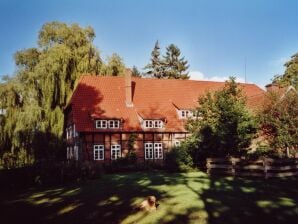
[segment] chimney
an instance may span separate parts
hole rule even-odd
[[[279,88],[280,88],[278,84],[274,83],[272,83],[265,86],[265,87],[268,93],[269,92],[273,92],[279,90]]]
[[[125,72],[125,102],[127,107],[133,107],[132,96],[132,86],[131,75],[131,71],[130,69],[126,69]]]

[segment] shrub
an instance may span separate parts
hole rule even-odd
[[[194,165],[192,156],[191,155],[191,151],[187,144],[183,144],[183,145],[179,147],[175,147],[170,151],[166,154],[165,161],[165,168],[169,171],[171,172],[188,171],[192,169],[193,169],[193,165]]]
[[[103,169],[101,164],[89,162],[68,161],[66,162],[46,162],[35,164],[34,166],[2,170],[0,172],[0,176],[1,182],[6,183],[1,185],[0,184],[0,188],[9,189],[24,188],[34,186],[49,186],[70,183],[76,182],[83,181],[90,179],[100,178],[103,173]]]

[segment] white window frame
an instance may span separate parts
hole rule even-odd
[[[157,159],[163,159],[163,148],[162,143],[154,143],[154,158]]]
[[[191,110],[178,110],[179,118],[182,119],[193,118],[195,117],[193,111]]]
[[[66,128],[66,139],[71,139],[73,137],[72,126],[70,126]]]
[[[73,125],[73,130],[74,136],[72,137],[77,137],[78,136],[78,132],[76,131],[76,127],[74,123]]]
[[[120,121],[118,120],[109,120],[108,123],[108,127],[112,129],[115,129],[120,128]]]
[[[109,128],[110,129],[116,129],[120,128],[120,120],[96,120],[96,124],[95,125],[97,129],[105,129]]]
[[[74,159],[77,160],[79,159],[79,148],[76,144],[73,148]]]
[[[70,152],[68,151],[70,151],[69,147],[65,148],[67,149],[66,153],[66,157],[68,161],[70,158]]]
[[[68,147],[68,158],[69,160],[73,159],[73,148],[72,147]]]
[[[108,125],[108,121],[106,120],[96,120],[96,128],[99,129],[106,129]]]
[[[163,128],[163,121],[161,120],[145,120],[143,121],[144,127],[145,128]]]
[[[112,144],[111,147],[111,160],[118,160],[116,159],[121,158],[121,145],[117,144]],[[114,153],[115,150],[115,155]]]
[[[163,159],[163,144],[161,142],[151,143],[153,142],[148,142],[144,144],[145,161],[146,160],[159,159]]]
[[[163,126],[163,122],[160,120],[154,120],[154,128],[162,128]]]
[[[177,140],[175,140],[174,144],[177,148],[178,147],[181,145],[181,141]]]
[[[154,153],[153,147],[153,143],[145,143],[144,147],[145,157],[146,161],[148,159],[153,159],[154,154],[153,151]]]
[[[104,160],[104,145],[94,145],[93,148],[93,152],[94,158],[93,156],[94,160]]]
[[[151,120],[147,120],[143,121],[145,122],[145,128],[153,128],[153,121]]]

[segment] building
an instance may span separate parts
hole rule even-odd
[[[68,105],[65,109],[65,122],[67,145],[67,158],[72,159],[103,162],[107,163],[120,157],[125,156],[128,152],[128,140],[133,133],[136,137],[134,148],[139,162],[146,160],[159,162],[163,160],[167,151],[176,146],[188,136],[188,133],[184,127],[187,118],[192,117],[192,110],[198,106],[198,97],[209,91],[214,91],[224,87],[224,82],[197,81],[187,80],[132,78],[129,73],[122,77],[104,77],[85,75],[81,77]],[[265,91],[253,84],[240,84],[240,85],[247,97],[247,104],[249,108],[253,109],[260,104],[260,97],[263,97]]]

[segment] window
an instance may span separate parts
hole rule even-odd
[[[73,137],[77,137],[78,136],[78,132],[76,130],[75,124],[73,124],[73,135],[74,133]]]
[[[144,120],[144,127],[147,128],[163,128],[163,121],[159,120]]]
[[[109,120],[109,128],[119,128],[120,127],[120,123],[119,120]]]
[[[70,126],[66,128],[66,139],[68,139],[72,138],[72,127]]]
[[[157,159],[163,159],[163,158],[162,143],[154,143],[154,158]]]
[[[73,158],[73,151],[72,147],[67,147],[67,159],[69,160]]]
[[[74,159],[76,160],[80,159],[79,158],[78,146],[74,146],[74,150],[73,148],[74,152],[73,153],[74,155]]]
[[[96,120],[96,128],[101,129],[112,128],[110,129],[120,128],[120,121],[118,120]]]
[[[154,123],[154,127],[157,128],[162,128],[162,121],[158,120],[155,120]]]
[[[114,160],[115,160],[121,157],[121,146],[117,144],[113,145],[111,145],[111,159]]]
[[[153,159],[153,143],[145,143],[145,148],[144,146],[145,150],[145,159]]]
[[[73,134],[72,126],[70,126],[69,129],[69,138],[72,138]]]
[[[163,159],[163,152],[162,143],[145,143],[144,147],[145,151],[145,159]]]
[[[104,145],[95,145],[93,146],[94,150],[94,160],[104,160]]]
[[[107,127],[107,121],[105,120],[96,120],[96,128],[102,129],[106,129]]]
[[[180,110],[178,111],[179,117],[179,118],[183,119],[190,118],[194,118],[194,113],[190,110]]]
[[[70,148],[68,146],[67,149],[66,156],[67,160],[70,159]]]
[[[75,147],[67,147],[66,157],[68,161],[69,160],[73,159],[78,160],[79,158],[79,147],[77,146],[73,146]]]
[[[174,143],[176,147],[180,146],[181,144],[182,143],[178,140],[177,139]]]

